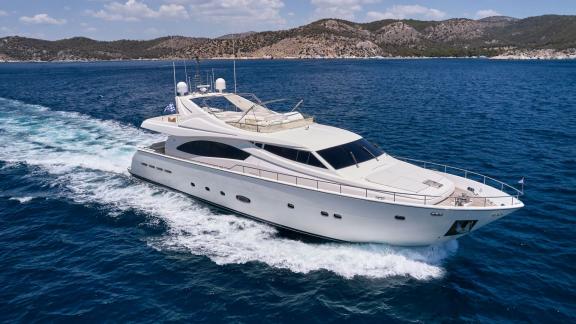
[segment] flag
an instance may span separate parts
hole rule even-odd
[[[525,181],[524,177],[523,177],[517,182],[520,184],[524,185]]]
[[[173,103],[171,103],[165,107],[163,112],[166,113],[171,114],[176,113],[176,108]]]

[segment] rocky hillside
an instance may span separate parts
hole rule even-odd
[[[544,51],[553,57],[555,53],[573,53],[576,46],[576,16],[547,15],[522,19],[507,17],[491,17],[478,20],[466,19],[451,19],[443,21],[384,20],[361,24],[337,19],[324,19],[294,29],[277,31],[239,33],[216,38],[166,37],[145,41],[120,40],[108,42],[79,37],[55,41],[49,41],[12,36],[0,39],[0,61],[102,60],[191,58],[197,56],[204,58],[231,57],[236,47],[238,57],[297,57],[301,58],[318,57],[431,56],[435,57],[454,56],[494,56],[511,55],[515,53],[539,53]]]

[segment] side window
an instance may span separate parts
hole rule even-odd
[[[323,163],[318,160],[314,155],[310,153],[310,156],[307,164],[309,164],[309,165],[322,168],[326,168]]]
[[[268,144],[264,146],[264,150],[268,151],[281,157],[295,161],[296,161],[298,153],[298,150],[285,147],[283,147],[272,145],[268,145]]]
[[[217,142],[205,141],[192,141],[180,145],[176,148],[180,151],[191,154],[200,156],[222,158],[241,160],[244,160],[250,156],[250,154],[244,151],[232,146],[225,144]]]
[[[264,150],[290,160],[320,168],[326,168],[313,154],[307,151],[303,151],[290,148],[266,144],[264,146]]]

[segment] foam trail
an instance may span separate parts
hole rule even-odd
[[[420,279],[438,278],[443,275],[442,261],[457,250],[457,242],[453,241],[446,244],[424,248],[399,248],[376,244],[339,244],[335,243],[311,244],[279,237],[273,227],[233,215],[216,215],[203,205],[184,195],[135,180],[127,175],[126,170],[137,145],[149,144],[162,139],[162,135],[148,134],[133,127],[110,121],[103,121],[77,113],[52,111],[44,107],[0,98],[0,122],[3,126],[0,136],[0,160],[39,166],[51,175],[51,181],[64,190],[53,193],[80,203],[105,205],[112,215],[129,210],[135,210],[163,220],[168,226],[167,232],[160,238],[150,239],[149,243],[153,248],[183,251],[206,256],[218,264],[243,263],[257,261],[275,267],[302,273],[324,269],[335,273],[346,278],[361,276],[379,278],[402,275]]]
[[[13,200],[17,201],[22,204],[24,204],[29,202],[35,197],[26,196],[24,197],[13,197],[9,198],[9,200]]]

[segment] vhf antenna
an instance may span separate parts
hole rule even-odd
[[[235,40],[233,40],[233,67],[234,85],[234,93],[237,93],[237,89],[236,72],[236,53],[235,44]]]
[[[200,61],[198,56],[195,57],[196,64],[195,81],[195,85],[196,89],[199,85],[201,85],[200,67]]]
[[[174,95],[176,98],[177,94],[176,75],[176,72],[174,60],[175,58],[174,47],[172,47],[172,57],[173,75]],[[173,44],[173,37],[171,34],[170,39]]]
[[[176,72],[175,65],[174,61],[172,62],[173,68],[173,74],[174,90],[174,95],[176,98],[177,94],[176,79]]]
[[[189,77],[187,73],[187,67],[186,60],[183,60],[185,71],[185,80],[188,86],[189,92],[190,90],[190,81]]]
[[[213,92],[217,91],[215,89],[214,71],[214,68],[210,69],[212,70],[212,77],[211,82],[212,80],[211,84],[212,82],[212,90]]]

